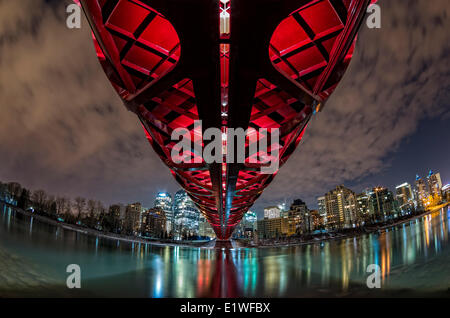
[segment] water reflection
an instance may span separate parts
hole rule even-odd
[[[75,263],[81,265],[85,279],[83,291],[95,296],[164,297],[292,297],[315,296],[371,296],[381,293],[400,293],[407,290],[421,294],[446,291],[450,283],[450,272],[447,265],[450,257],[449,236],[449,215],[447,209],[439,210],[426,216],[377,233],[341,240],[294,247],[251,249],[216,248],[212,249],[173,247],[162,247],[141,243],[113,240],[92,236],[43,223],[35,218],[28,218],[2,205],[0,223],[0,251],[29,260],[60,282],[60,286],[55,286],[55,290],[65,284],[65,265]],[[369,290],[365,284],[367,276],[366,269],[369,264],[380,265],[383,288],[379,291]],[[8,258],[3,256],[0,262],[0,274],[10,265]],[[9,280],[15,276],[9,272]],[[0,291],[3,282],[0,275]]]

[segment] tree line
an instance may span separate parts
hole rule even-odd
[[[0,200],[14,205],[21,209],[45,216],[55,220],[64,221],[65,223],[81,225],[99,230],[111,232],[117,232],[120,228],[113,211],[112,206],[108,209],[99,201],[91,199],[87,199],[79,196],[72,199],[66,196],[54,196],[41,189],[32,191],[15,182],[4,183],[0,181]]]

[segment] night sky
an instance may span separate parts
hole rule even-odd
[[[74,197],[79,195],[101,200],[106,204],[119,202],[126,203],[138,201],[151,207],[157,191],[175,192],[180,188],[149,145],[136,116],[125,109],[103,72],[96,58],[88,24],[84,19],[81,30],[68,30],[65,24],[65,5],[71,1],[15,0],[0,0],[0,181],[17,181],[33,189],[42,188],[50,193]],[[441,174],[443,183],[450,183],[450,95],[450,2],[446,0],[395,1],[381,0],[382,29],[369,29],[364,25],[360,33],[354,58],[343,80],[323,111],[313,118],[298,149],[255,205],[255,210],[260,212],[264,206],[302,197],[312,208],[316,206],[316,198],[340,183],[358,192],[367,187],[383,185],[391,188],[406,181],[413,183],[416,172],[424,176],[430,169]]]

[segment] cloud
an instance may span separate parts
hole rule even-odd
[[[0,0],[0,180],[17,180],[32,188],[44,188],[49,192],[98,198],[107,202],[139,200],[150,206],[155,192],[162,190],[177,191],[177,187],[170,174],[150,147],[135,115],[126,110],[107,80],[96,58],[87,22],[83,20],[82,30],[70,30],[65,27],[65,5],[72,1],[23,0],[19,1]],[[450,8],[447,0],[421,1],[381,1],[382,13],[382,29],[372,31],[363,26],[354,58],[347,73],[322,113],[314,117],[299,148],[256,204],[256,208],[284,199],[285,193],[293,193],[288,199],[300,197],[310,202],[337,184],[358,180],[386,169],[386,159],[404,139],[414,133],[420,120],[440,116],[448,116],[450,48]]]
[[[0,103],[1,107],[0,128],[0,180],[17,180],[32,188],[44,188],[50,192],[68,194],[74,196],[78,194],[101,199],[109,202],[117,200],[137,200],[143,196],[151,197],[161,183],[176,188],[168,172],[150,148],[136,116],[126,110],[104,74],[96,57],[87,21],[83,20],[83,29],[70,31],[65,25],[65,7],[70,1],[51,6],[44,1],[34,0],[0,1]]]

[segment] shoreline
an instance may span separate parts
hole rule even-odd
[[[11,208],[15,211],[23,215],[34,218],[39,221],[62,228],[62,229],[69,230],[82,234],[104,238],[112,240],[117,240],[130,243],[137,243],[148,244],[163,247],[167,246],[176,247],[203,248],[208,248],[214,240],[207,242],[199,242],[190,244],[185,242],[181,243],[177,243],[172,241],[170,242],[153,241],[142,238],[136,237],[130,237],[112,233],[106,233],[93,229],[77,226],[77,225],[59,222],[48,217],[28,212],[22,209],[2,201],[0,203]]]
[[[397,227],[404,224],[418,219],[435,212],[450,205],[450,202],[439,205],[432,209],[406,219],[397,221],[391,224],[388,224],[377,227],[378,226],[372,226],[366,227],[360,230],[360,232],[342,233],[336,232],[327,237],[323,237],[310,239],[305,241],[291,242],[287,241],[287,242],[282,241],[278,243],[273,243],[269,245],[257,245],[249,244],[246,242],[238,242],[244,248],[262,248],[285,247],[293,247],[298,246],[319,244],[323,242],[330,241],[344,240],[345,239],[359,237],[363,235],[377,233],[377,232],[381,233],[386,232],[387,229]]]
[[[148,244],[160,247],[168,246],[172,247],[195,248],[213,249],[216,247],[212,244],[216,241],[215,239],[208,242],[198,242],[189,244],[185,242],[180,243],[172,242],[153,241],[136,237],[131,237],[123,236],[118,234],[101,232],[97,230],[78,226],[73,224],[62,223],[41,215],[31,213],[5,202],[0,201],[3,204],[26,216],[35,218],[40,221],[49,224],[68,230],[74,231],[82,234],[94,236],[112,240],[117,240],[132,243],[137,243]],[[386,232],[386,230],[423,217],[429,214],[437,211],[450,205],[450,203],[446,203],[438,206],[433,209],[400,221],[378,227],[370,227],[362,228],[359,232],[343,233],[336,232],[326,237],[315,238],[304,241],[292,242],[285,242],[273,243],[269,245],[254,245],[238,239],[232,240],[238,246],[232,247],[237,249],[244,248],[263,248],[286,247],[291,247],[307,245],[319,244],[323,242],[330,241],[342,240],[350,238],[359,237],[366,234],[370,234],[378,232]]]

